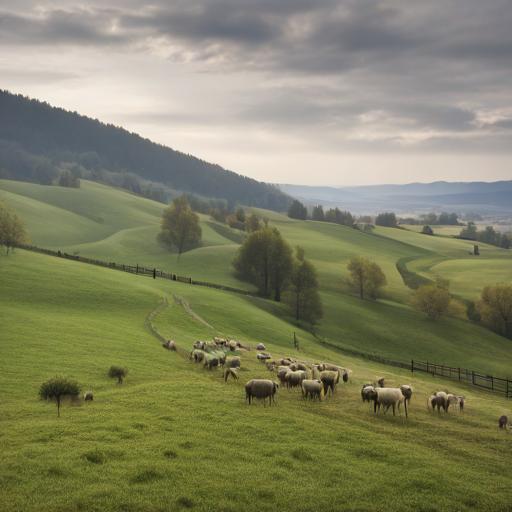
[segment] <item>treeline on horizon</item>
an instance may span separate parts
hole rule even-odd
[[[421,233],[431,235],[435,234],[429,226],[444,225],[462,226],[463,228],[457,238],[461,238],[484,243],[506,249],[512,248],[512,238],[510,234],[496,232],[492,226],[487,226],[484,230],[478,231],[473,221],[469,221],[467,225],[459,221],[459,214],[443,212],[438,215],[434,213],[422,214],[417,218],[410,217],[406,218],[397,217],[394,212],[385,212],[374,216],[362,215],[357,218],[347,211],[342,211],[338,208],[331,208],[325,212],[322,205],[314,206],[310,214],[307,207],[298,200],[294,200],[288,211],[288,217],[300,220],[309,220],[334,223],[360,230],[369,231],[374,229],[374,224],[379,226],[405,229],[400,225],[423,225],[426,229]],[[470,211],[465,217],[483,219],[480,215]]]
[[[89,179],[119,186],[165,203],[169,200],[160,184],[175,191],[191,192],[207,198],[223,198],[233,207],[237,203],[278,211],[287,211],[292,199],[274,186],[238,174],[192,156],[153,142],[125,129],[58,108],[37,100],[0,90],[0,178],[47,184],[58,178],[63,169],[68,170],[77,178]],[[144,181],[153,183],[144,187]]]

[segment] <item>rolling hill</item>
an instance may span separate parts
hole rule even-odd
[[[434,323],[407,306],[410,290],[400,281],[395,259],[407,257],[411,262],[472,263],[464,241],[381,228],[372,236],[332,224],[294,221],[276,213],[253,211],[266,215],[290,243],[301,243],[319,270],[327,315],[313,333],[296,325],[284,305],[263,299],[162,279],[153,279],[18,249],[11,255],[0,252],[0,398],[2,402],[0,459],[1,511],[209,511],[334,510],[506,510],[510,503],[510,431],[498,431],[497,418],[510,412],[510,399],[466,384],[375,363],[349,354],[348,349],[398,359],[439,357],[443,362],[503,375],[510,371],[511,342],[471,324],[449,319]],[[36,245],[129,264],[162,265],[162,269],[222,284],[233,283],[228,264],[237,247],[237,233],[203,216],[204,247],[183,254],[178,267],[175,255],[160,251],[155,239],[163,205],[85,180],[78,190],[0,180],[0,196],[25,219]],[[321,402],[303,401],[299,390],[279,389],[275,407],[245,404],[244,384],[251,378],[275,378],[256,357],[255,346],[262,341],[272,357],[294,356],[307,361],[328,361],[351,369],[350,380]],[[238,352],[243,361],[238,381],[223,382],[220,370],[205,371],[182,357],[197,339],[210,339],[216,335],[233,337],[254,350]],[[344,280],[348,258],[360,252],[381,263],[391,281],[385,299],[372,303],[346,294]],[[383,376],[390,387],[407,382],[414,390],[409,416],[374,413],[360,398],[361,384]],[[93,402],[64,406],[58,419],[55,404],[37,400],[39,385],[56,374],[72,377],[95,396]],[[440,389],[466,396],[466,412],[437,413],[426,409],[427,396]],[[511,263],[509,252],[482,245],[479,274],[487,272],[495,262]],[[151,321],[162,337],[174,339],[180,352],[166,351],[145,326],[148,314],[168,303]],[[121,387],[106,376],[111,364],[126,365],[130,371]],[[294,349],[294,332],[300,341],[300,353]]]

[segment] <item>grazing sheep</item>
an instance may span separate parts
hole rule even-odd
[[[349,372],[346,370],[344,370],[343,375],[343,382],[346,383],[348,382],[349,376]]]
[[[229,376],[231,375],[233,379],[237,380],[238,379],[238,375],[236,369],[228,367],[224,371],[224,381],[227,382]]]
[[[384,388],[385,387],[384,382],[385,384],[385,378],[383,377],[381,378],[379,378],[376,382],[376,387]]]
[[[499,420],[499,428],[505,430],[507,430],[506,429],[508,422],[508,418],[506,415],[502,415]]]
[[[259,343],[256,348],[256,350],[264,350],[262,351],[266,350],[264,345],[263,343]]]
[[[290,366],[292,363],[290,359],[286,358],[283,358],[279,360],[280,365],[285,366]]]
[[[238,356],[234,357],[227,357],[223,366],[225,366],[228,368],[240,368],[241,364],[241,358]]]
[[[430,408],[434,411],[437,405],[437,399],[435,395],[431,395],[428,400],[427,405],[427,409],[431,409]]]
[[[377,387],[375,390],[376,395],[376,400],[385,408],[384,413],[391,407],[393,408],[393,414],[395,417],[395,412],[396,406],[402,402],[404,398],[402,392],[399,388],[381,388]],[[407,409],[405,405],[406,414],[407,416]]]
[[[307,371],[308,369],[306,365],[302,363],[297,363],[297,368],[298,370]]]
[[[286,374],[289,372],[288,367],[283,368],[285,369],[279,369],[277,373],[277,377],[279,380],[282,386],[286,386]]]
[[[288,388],[292,388],[294,387],[301,386],[301,385],[304,379],[305,381],[306,376],[306,372],[305,372],[301,370],[294,371],[288,370],[286,374],[285,375],[285,381]]]
[[[264,403],[264,407],[266,407],[266,398],[268,397],[270,400],[270,406],[273,400],[275,406],[275,396],[279,383],[274,381],[257,379],[254,379],[247,382],[245,387],[246,395],[246,402],[248,399],[250,405],[253,398],[258,398],[263,399]]]
[[[204,358],[203,368],[207,368],[210,370],[215,367],[219,367],[219,358],[214,356],[210,354],[206,354]]]
[[[407,416],[407,406],[408,402],[410,405],[410,400],[412,396],[413,391],[410,385],[402,385],[401,384],[400,389],[404,398],[404,404],[406,412],[406,418]]]
[[[332,395],[335,393],[337,384],[339,383],[340,373],[339,371],[330,371],[326,370],[321,372],[320,373],[320,379],[324,386],[324,394],[327,395],[330,389]]]
[[[466,400],[464,396],[456,396],[458,397],[454,397],[458,400],[459,407],[459,411],[462,412],[463,412],[464,407],[465,403]]]
[[[85,401],[93,401],[93,394],[89,392],[89,393],[86,394],[84,398]]]
[[[265,363],[264,363],[268,371],[274,371],[275,365],[276,364],[275,361],[265,361]]]
[[[162,346],[167,349],[170,350],[176,350],[175,342],[172,340],[167,340]]]
[[[441,406],[445,412],[446,413],[448,412],[449,406],[450,404],[454,403],[454,399],[455,399],[454,395],[445,393],[445,392],[440,391],[436,393],[435,392],[437,410],[439,414]]]
[[[324,395],[324,391],[323,384],[320,380],[308,380],[306,379],[302,381],[302,392],[303,398],[308,399],[308,394],[313,401],[316,397],[321,401]]]
[[[273,357],[269,354],[259,353],[257,355],[257,359],[265,361],[264,360],[270,359]]]

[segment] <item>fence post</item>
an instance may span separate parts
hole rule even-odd
[[[472,371],[472,384],[474,385],[475,384],[474,375],[474,371]]]
[[[492,375],[491,377],[491,387],[493,391],[494,389],[494,380]]]
[[[136,265],[136,274],[138,274],[138,270],[139,266],[138,268],[138,262]]]
[[[426,365],[427,363],[427,373],[429,373],[429,364],[427,361]]]
[[[461,380],[460,375],[460,368],[458,368],[458,380],[460,381]]]
[[[411,360],[411,371],[413,374],[414,370],[414,362],[415,361]]]

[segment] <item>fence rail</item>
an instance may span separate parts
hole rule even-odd
[[[425,362],[411,360],[411,365],[410,367],[412,372],[417,371],[428,373],[434,376],[440,376],[469,383],[473,385],[485,388],[505,395],[507,398],[512,397],[512,380],[500,378],[490,375],[484,374],[469,370]]]

